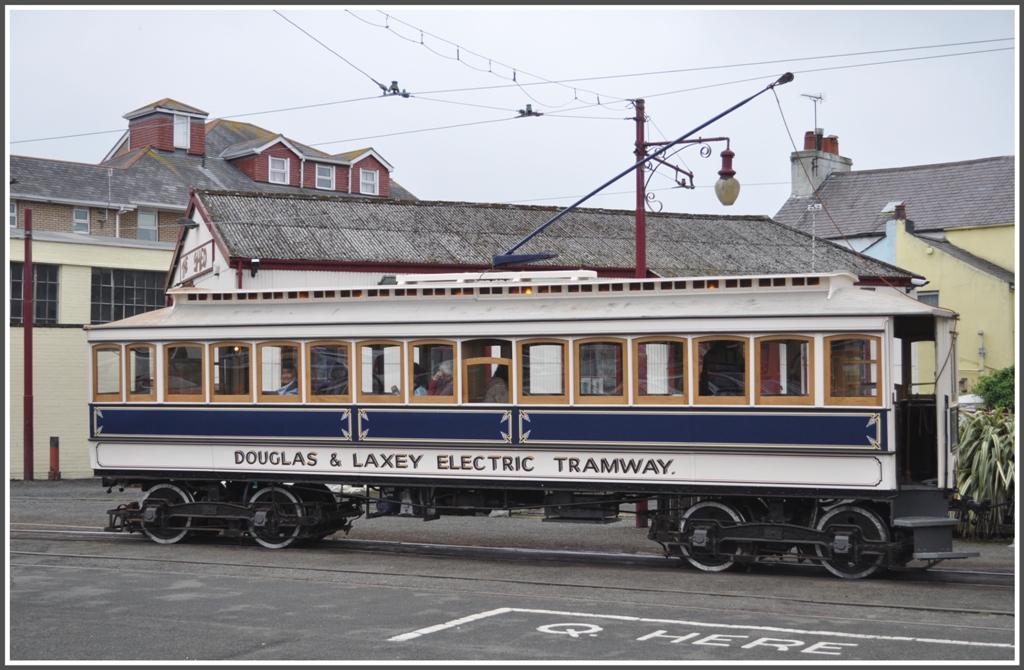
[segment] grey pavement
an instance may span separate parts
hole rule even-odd
[[[661,554],[660,546],[647,538],[647,528],[636,528],[634,515],[624,513],[617,522],[607,524],[547,522],[539,510],[514,511],[510,516],[448,516],[432,521],[395,517],[356,520],[348,536],[338,532],[329,541],[365,540],[381,542],[418,543],[473,547],[495,547],[555,551],[569,551],[657,556]],[[100,528],[107,523],[106,510],[142,498],[139,489],[113,490],[109,495],[97,478],[54,482],[10,480],[8,494],[11,524],[28,523]],[[935,569],[952,569],[1015,572],[1017,563],[1016,547],[1012,538],[990,541],[954,541],[954,551],[979,552],[981,557],[943,562]]]

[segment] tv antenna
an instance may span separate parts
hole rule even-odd
[[[812,100],[814,104],[814,128],[816,133],[818,127],[817,120],[817,106],[819,102],[825,102],[825,93],[820,93],[816,95],[808,94],[801,94],[802,97],[806,97]]]

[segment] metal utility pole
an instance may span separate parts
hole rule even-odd
[[[23,444],[24,481],[34,481],[34,441],[33,366],[33,320],[34,322],[32,247],[32,210],[25,210],[25,225],[23,279],[23,313],[24,357]]]
[[[636,114],[635,118],[636,128],[635,154],[637,163],[636,176],[635,248],[636,263],[635,274],[637,278],[646,278],[646,207],[645,184],[645,168],[644,163],[647,156],[645,138],[645,102],[642,98],[635,101]]]

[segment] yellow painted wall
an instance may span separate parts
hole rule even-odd
[[[946,239],[952,244],[1011,272],[1015,272],[1015,227],[1012,223],[1008,225],[957,229],[949,229],[945,231]]]
[[[88,461],[88,404],[90,397],[88,386],[89,351],[85,331],[80,327],[91,320],[91,267],[101,267],[166,272],[171,262],[172,251],[83,244],[36,241],[32,242],[33,263],[60,265],[59,323],[62,327],[34,327],[33,332],[34,389],[34,478],[45,480],[49,469],[49,437],[60,437],[60,468],[62,477],[68,479],[94,476]],[[24,472],[23,450],[24,446],[24,328],[8,326],[7,335],[10,376],[10,423],[7,442],[10,459],[10,477],[20,479]],[[10,261],[24,261],[24,240],[10,239]]]
[[[927,241],[907,233],[901,221],[897,226],[896,265],[928,278],[930,282],[923,290],[939,292],[939,305],[959,313],[957,348],[958,352],[959,378],[967,378],[970,390],[979,376],[979,330],[984,331],[985,373],[991,373],[1014,363],[1015,327],[1015,295],[1007,283],[975,268],[931,246]],[[919,360],[919,380],[934,378],[934,365],[923,356]]]

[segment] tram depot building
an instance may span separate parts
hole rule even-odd
[[[184,286],[213,290],[330,287],[362,284],[400,273],[487,271],[492,256],[508,249],[557,213],[561,208],[420,201],[391,178],[392,165],[370,148],[332,156],[251,124],[207,119],[204,111],[166,99],[126,114],[130,128],[98,165],[11,156],[9,173],[10,221],[9,433],[10,477],[22,477],[23,338],[21,300],[25,210],[32,210],[36,316],[34,332],[35,479],[46,479],[51,438],[59,439],[61,477],[92,477],[88,459],[88,351],[83,325],[108,322],[163,306],[165,289]],[[782,214],[776,216],[720,216],[647,213],[648,276],[657,277],[849,272],[871,290],[913,292],[915,279],[937,280],[934,274],[901,269],[892,257],[860,255],[811,233]],[[523,269],[591,269],[606,277],[634,276],[634,212],[583,208],[568,214],[520,249],[521,253],[555,252],[559,257]],[[184,214],[197,224],[189,228],[176,222]]]

